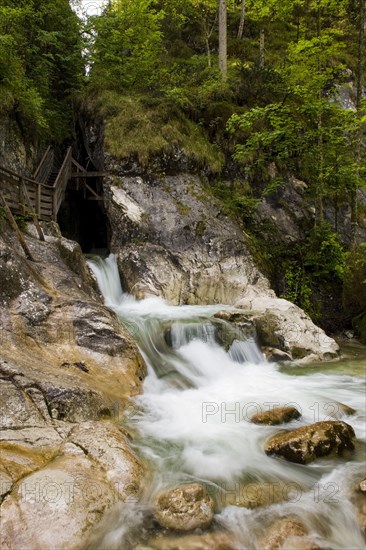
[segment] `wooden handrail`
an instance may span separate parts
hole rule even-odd
[[[53,185],[54,188],[57,188],[61,179],[66,173],[67,168],[69,168],[69,172],[71,175],[71,161],[72,151],[71,147],[69,147],[57,177]]]
[[[41,170],[41,169],[47,158],[51,150],[51,146],[48,146],[36,170],[33,175],[33,178],[36,179]]]
[[[2,172],[11,177],[19,181],[23,180],[32,185],[38,187],[36,186],[40,185],[45,188],[51,189],[54,187],[25,176],[21,176],[18,174],[0,165],[0,177]]]
[[[95,200],[101,199],[95,190],[86,183],[87,178],[104,176],[105,172],[93,172],[89,173],[78,163],[72,157],[72,147],[68,148],[63,161],[53,185],[46,183],[52,171],[56,172],[54,165],[54,149],[48,147],[33,177],[22,176],[11,170],[0,165],[0,189],[9,207],[15,212],[23,215],[27,213],[34,217],[40,238],[42,238],[42,231],[36,222],[36,218],[47,220],[51,219],[56,220],[59,209],[64,198],[69,180],[73,178],[83,178],[84,182],[84,188],[89,190]],[[78,171],[76,172],[71,171],[74,165]]]
[[[57,218],[57,214],[64,197],[68,182],[71,177],[72,157],[72,149],[70,146],[68,149],[61,167],[53,186],[54,190],[53,197],[53,218],[56,222]]]

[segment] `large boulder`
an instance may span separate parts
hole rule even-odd
[[[183,485],[172,489],[164,490],[157,495],[154,501],[153,513],[155,518],[161,526],[170,529],[184,531],[190,531],[199,528],[206,528],[211,524],[214,514],[214,502],[203,486],[197,483]]]
[[[299,428],[289,432],[277,434],[268,441],[265,446],[265,450],[266,454],[282,457],[289,461],[303,464],[307,464],[318,458],[331,455],[341,455],[347,452],[354,450],[354,442],[355,434],[353,428],[343,421],[322,421],[311,425]]]
[[[297,306],[286,300],[273,297],[262,296],[252,289],[248,289],[243,297],[236,305],[245,310],[245,316],[252,315],[257,332],[258,340],[261,346],[276,348],[285,352],[298,362],[303,362],[334,359],[338,356],[339,346],[334,340],[326,335],[324,331],[315,325],[307,314]]]

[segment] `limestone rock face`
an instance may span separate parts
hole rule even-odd
[[[33,548],[81,549],[104,515],[115,503],[139,496],[144,474],[143,465],[133,452],[126,435],[119,430],[112,421],[121,419],[129,398],[139,392],[146,368],[134,344],[115,316],[103,305],[78,244],[59,237],[53,229],[50,236],[46,225],[46,243],[39,242],[30,227],[25,239],[37,262],[28,262],[0,219],[0,320],[1,324],[0,369],[0,456],[1,547],[10,550]]]
[[[278,407],[266,412],[256,414],[250,418],[251,422],[256,424],[275,425],[290,422],[293,420],[298,419],[302,414],[294,407]]]
[[[215,202],[205,195],[198,177],[190,174],[153,178],[132,177],[117,174],[106,180],[107,208],[112,227],[112,247],[118,254],[124,281],[130,291],[138,296],[159,295],[174,303],[221,303],[232,304],[239,299],[245,286],[254,284],[264,292],[271,294],[268,282],[257,269],[250,254],[241,230],[224,216]],[[115,172],[117,168],[113,165],[107,167]]]
[[[235,306],[244,310],[244,315],[248,313],[255,324],[261,345],[276,348],[288,354],[288,358],[303,360],[327,360],[337,356],[338,345],[315,325],[303,311],[286,300],[279,300],[271,289],[268,281],[257,268],[249,251],[245,236],[241,228],[225,216],[220,207],[208,193],[198,176],[190,174],[154,176],[126,175],[125,167],[107,156],[106,167],[112,176],[105,178],[106,207],[112,230],[111,248],[117,254],[120,270],[125,288],[137,297],[159,296],[175,304],[202,304],[221,303]]]
[[[354,447],[353,439],[356,437],[353,428],[344,422],[340,421],[323,421],[285,433],[281,433],[273,437],[266,443],[265,450],[266,454],[279,456],[296,463],[305,464],[312,462],[317,458],[332,455],[341,455],[347,451],[352,451]]]
[[[154,517],[162,527],[170,529],[185,531],[190,531],[199,528],[206,528],[211,524],[214,513],[214,502],[208,494],[203,486],[197,483],[193,483],[166,490],[158,494],[154,503]]]

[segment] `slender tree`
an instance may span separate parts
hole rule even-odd
[[[219,0],[219,68],[222,76],[222,80],[226,82],[227,76],[227,5],[226,0]]]
[[[246,0],[241,0],[241,8],[240,21],[237,35],[237,39],[242,39],[244,30],[245,19],[246,5]]]

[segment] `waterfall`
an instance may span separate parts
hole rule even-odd
[[[173,306],[158,297],[138,301],[122,292],[115,259],[112,255],[106,260],[95,259],[89,261],[107,305],[115,311],[120,320],[133,335],[147,364],[148,374],[143,385],[143,393],[134,400],[136,413],[129,420],[136,434],[135,445],[152,467],[152,479],[140,506],[146,507],[156,491],[166,486],[193,481],[203,482],[219,504],[216,522],[235,534],[243,548],[255,548],[265,525],[271,520],[288,515],[301,517],[317,544],[326,548],[359,549],[364,548],[363,536],[355,521],[355,511],[350,500],[350,487],[364,475],[365,428],[365,379],[328,367],[303,370],[294,366],[286,369],[265,361],[253,337],[248,337],[238,331],[230,335],[231,324],[217,320],[213,315],[229,306]],[[330,405],[340,402],[354,408],[356,412],[345,419],[353,427],[360,442],[354,456],[348,459],[328,458],[304,466],[268,457],[263,450],[265,440],[284,428],[293,429],[322,420],[329,420]],[[301,417],[283,426],[261,426],[249,422],[252,414],[292,403],[301,413]],[[268,505],[253,510],[239,505],[249,487],[255,488],[259,485],[287,492],[287,502],[270,501]],[[124,548],[127,517],[125,508],[115,525],[109,525],[101,548]],[[142,529],[145,515],[135,513],[134,530],[139,516]]]

